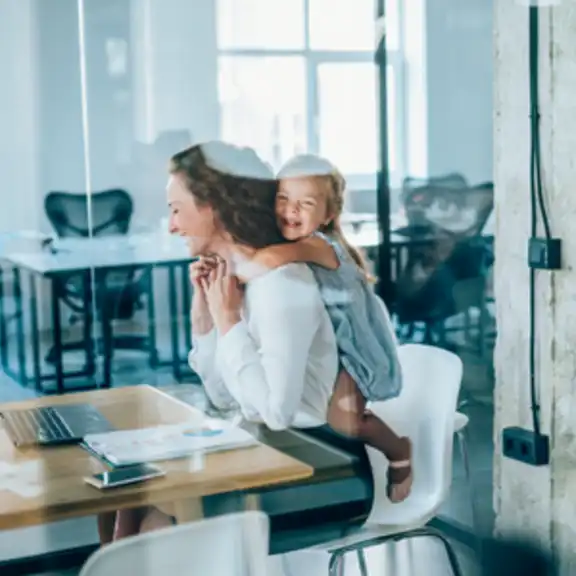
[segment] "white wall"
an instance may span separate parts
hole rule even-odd
[[[165,131],[188,130],[194,142],[219,138],[220,116],[217,87],[217,56],[215,14],[215,3],[211,0],[132,0],[131,7],[132,29],[131,45],[134,74],[133,102],[134,124],[134,139],[142,143],[151,144]],[[145,179],[137,178],[137,196],[140,201],[136,207],[136,218],[143,223],[158,223],[158,219],[166,214],[166,204],[163,192],[166,182],[166,167],[167,157],[178,150],[161,150],[161,157],[152,157],[153,167],[147,171],[149,177]],[[133,169],[139,172],[140,166]]]
[[[408,174],[415,176],[433,176],[455,171],[462,173],[472,184],[493,179],[492,164],[493,141],[492,132],[493,91],[492,51],[493,5],[489,0],[419,0],[404,7],[406,48],[407,52],[406,89],[408,137],[407,150]]]
[[[36,95],[37,89],[35,73],[36,66],[35,55],[35,22],[33,10],[33,0],[0,0],[0,195],[0,232],[13,232],[23,227],[35,229],[40,211],[37,200],[39,193],[39,171],[37,151],[38,137],[38,116]]]
[[[39,136],[40,190],[39,204],[42,204],[45,194],[51,190],[59,190],[80,192],[85,189],[85,172],[83,146],[81,85],[77,1],[73,0],[47,0],[43,2],[36,0],[33,4],[35,8],[35,18],[37,31],[34,56],[37,89],[33,92],[38,112],[37,128]]]
[[[151,142],[162,131],[186,128],[192,132],[195,140],[199,141],[219,137],[219,110],[217,92],[215,1],[211,0],[132,0],[131,7],[133,20],[132,53],[137,76],[136,81],[135,100],[138,104],[137,133],[140,139],[148,138]]]

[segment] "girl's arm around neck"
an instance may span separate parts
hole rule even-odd
[[[267,268],[272,269],[280,267],[290,263],[306,263],[315,264],[331,270],[335,270],[339,268],[340,263],[334,250],[330,244],[323,239],[317,236],[310,236],[305,238],[292,242],[272,246],[259,250],[254,258],[254,262],[258,263]]]

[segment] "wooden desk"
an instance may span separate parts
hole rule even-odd
[[[19,465],[34,460],[39,462],[35,480],[42,491],[37,497],[26,498],[7,490],[0,490],[0,529],[10,529],[88,515],[146,504],[160,504],[287,483],[311,477],[315,471],[312,467],[264,445],[206,455],[201,471],[192,471],[192,459],[173,460],[161,464],[168,474],[165,478],[130,487],[105,491],[100,491],[85,484],[82,477],[103,471],[105,466],[78,446],[17,450],[9,440],[4,430],[0,430],[0,462]],[[117,429],[130,429],[193,421],[202,418],[201,412],[149,385],[65,395],[2,405],[0,410],[28,408],[50,405],[77,403],[90,403],[98,408]],[[23,466],[21,482],[31,481]]]

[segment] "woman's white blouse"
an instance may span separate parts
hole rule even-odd
[[[270,429],[279,430],[290,426],[305,427],[320,425],[326,422],[328,403],[333,391],[338,369],[338,358],[334,332],[312,272],[306,264],[288,264],[247,282],[242,320],[222,336],[214,329],[205,335],[193,337],[193,347],[189,355],[190,366],[201,378],[207,394],[216,407],[223,409],[239,406],[246,420],[265,423]]]

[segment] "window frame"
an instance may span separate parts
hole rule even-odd
[[[220,68],[220,57],[300,57],[304,59],[306,74],[305,82],[306,90],[306,139],[308,152],[319,154],[319,120],[320,114],[318,92],[318,67],[325,63],[375,63],[375,50],[350,51],[326,50],[319,50],[310,48],[310,0],[304,0],[304,47],[300,49],[232,48],[217,48],[218,68]],[[405,164],[404,125],[403,87],[404,83],[404,60],[402,56],[402,0],[391,0],[398,4],[400,30],[398,30],[399,46],[393,50],[387,50],[387,65],[391,67],[394,79],[396,112],[396,117],[392,119],[393,125],[390,131],[389,145],[394,144],[397,162],[395,170],[389,174],[391,187],[399,186],[403,177]],[[354,174],[344,173],[350,190],[376,190],[376,174]],[[375,26],[376,24],[376,1],[375,4]]]

